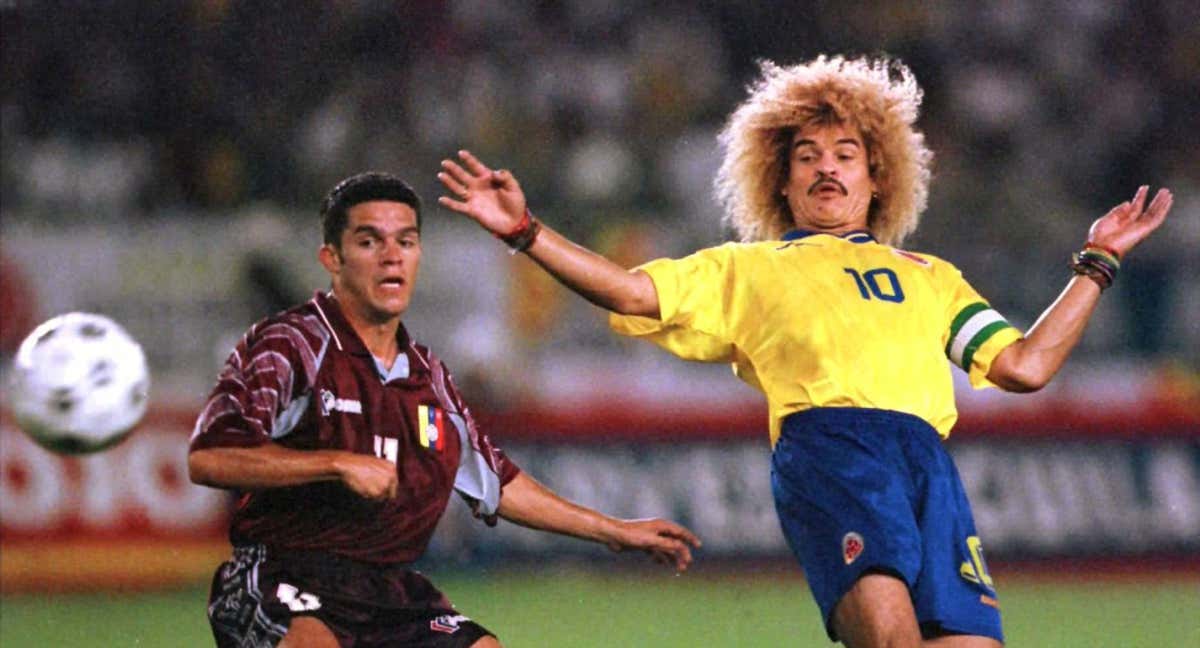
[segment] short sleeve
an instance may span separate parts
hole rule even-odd
[[[658,259],[636,268],[651,277],[657,292],[661,319],[610,314],[610,327],[619,334],[649,340],[682,359],[712,362],[733,361],[734,350],[727,320],[732,293],[732,255],[726,245],[699,251],[681,259]]]
[[[309,404],[311,393],[311,380],[315,375],[321,358],[297,328],[287,323],[276,322],[258,326],[251,330],[229,356],[208,399],[197,420],[190,444],[191,450],[213,447],[254,447],[288,435],[295,427]]]
[[[450,412],[450,419],[459,433],[461,448],[461,453],[453,487],[473,510],[493,524],[498,510],[503,487],[521,472],[518,466],[481,430],[456,385],[449,371],[441,361],[429,353],[429,361],[433,371],[432,384],[441,404]]]
[[[947,326],[945,332],[945,352],[950,361],[967,372],[971,385],[977,389],[994,386],[986,377],[996,356],[1006,347],[1023,337],[1021,332],[1014,327],[970,286],[955,268],[950,278],[951,299],[947,311]]]

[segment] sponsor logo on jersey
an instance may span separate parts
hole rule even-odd
[[[447,417],[445,410],[433,405],[419,405],[417,413],[418,440],[421,446],[433,450],[442,451],[445,446],[445,437]]]
[[[865,544],[862,536],[855,532],[847,532],[842,539],[842,554],[846,565],[852,564],[862,553],[865,547]]]
[[[452,634],[459,630],[460,624],[467,622],[471,622],[469,618],[463,615],[441,615],[430,621],[430,629],[437,632],[448,634]]]
[[[358,414],[362,414],[362,407],[361,402],[357,400],[337,398],[332,392],[326,389],[322,389],[320,393],[320,403],[321,411],[323,416],[329,416],[332,411],[339,411],[349,413]]]

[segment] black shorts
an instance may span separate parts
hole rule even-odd
[[[323,552],[273,552],[262,546],[235,547],[232,558],[216,569],[209,597],[208,615],[218,648],[270,648],[276,646],[287,633],[292,616],[311,616],[323,622],[333,632],[342,646],[360,648],[378,647],[465,648],[491,632],[457,612],[446,597],[424,576],[403,566],[365,564]]]

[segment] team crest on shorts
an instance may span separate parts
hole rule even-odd
[[[447,634],[452,634],[459,630],[461,623],[470,622],[469,618],[463,615],[441,615],[430,621],[430,628],[434,631]]]
[[[864,538],[856,532],[847,532],[842,539],[842,553],[845,564],[850,565],[861,555],[865,547]]]

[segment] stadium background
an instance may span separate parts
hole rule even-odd
[[[1026,328],[1059,291],[1088,224],[1143,183],[1172,188],[1177,202],[1165,229],[1136,251],[1062,376],[1039,395],[1019,397],[960,388],[962,421],[952,441],[1000,587],[1012,645],[1197,645],[1200,636],[1200,300],[1200,155],[1196,155],[1195,98],[1200,95],[1200,11],[1193,2],[812,3],[656,2],[652,8],[608,0],[522,3],[458,2],[0,2],[3,62],[0,107],[0,338],[5,372],[18,340],[39,320],[67,310],[101,311],[119,320],[146,346],[154,375],[152,412],[126,445],[91,459],[65,461],[33,447],[0,412],[0,643],[7,645],[204,645],[203,582],[224,553],[225,496],[187,484],[183,452],[193,416],[225,354],[246,325],[323,287],[315,206],[333,181],[360,169],[387,169],[408,177],[427,201],[422,277],[407,325],[451,365],[481,420],[522,465],[567,496],[620,515],[670,515],[691,526],[707,541],[694,571],[680,578],[641,568],[642,560],[511,528],[481,529],[454,503],[424,566],[471,615],[494,627],[510,645],[824,645],[811,601],[778,533],[768,491],[763,405],[721,367],[691,365],[608,334],[600,313],[435,204],[437,162],[463,146],[518,173],[540,217],[628,264],[727,239],[709,189],[719,154],[714,137],[763,58],[790,63],[824,52],[889,52],[909,62],[927,92],[921,124],[937,157],[929,209],[910,247],[949,258],[1014,322]]]

